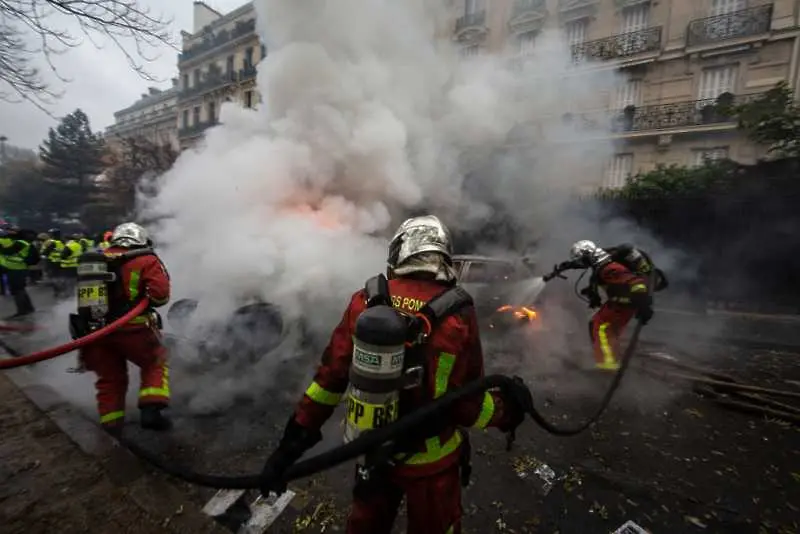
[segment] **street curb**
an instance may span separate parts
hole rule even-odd
[[[219,525],[211,518],[203,514],[199,506],[189,500],[185,494],[174,485],[149,471],[143,462],[72,406],[54,389],[46,385],[30,383],[18,372],[9,372],[5,374],[15,387],[27,398],[73,442],[85,453],[96,458],[113,485],[123,490],[136,506],[152,517],[165,518],[164,527],[168,524],[173,531],[203,534],[229,534],[228,530]]]

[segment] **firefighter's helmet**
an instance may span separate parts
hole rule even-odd
[[[410,258],[420,254],[432,252],[441,254],[449,265],[452,261],[452,242],[449,230],[436,216],[428,215],[408,219],[401,224],[390,243],[387,261],[388,266],[393,269],[400,266]]]
[[[587,240],[582,240],[573,244],[571,248],[570,255],[571,260],[581,263],[587,267],[597,267],[611,260],[610,255],[603,249],[597,246],[594,242]]]
[[[126,248],[149,246],[150,238],[147,231],[141,226],[132,222],[121,224],[114,229],[110,241],[110,245]]]

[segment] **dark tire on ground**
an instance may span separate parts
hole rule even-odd
[[[226,332],[238,347],[252,357],[258,358],[276,348],[284,338],[284,323],[282,315],[278,307],[272,304],[263,302],[246,305],[236,310],[226,328]]]
[[[180,333],[184,332],[193,314],[196,310],[199,304],[198,300],[185,298],[179,300],[172,304],[167,313],[167,320],[169,324],[176,332]]]

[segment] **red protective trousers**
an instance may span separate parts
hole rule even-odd
[[[615,370],[619,368],[619,339],[625,327],[637,311],[632,307],[606,301],[594,315],[590,323],[590,331],[597,368],[605,370]]]
[[[125,411],[125,401],[128,383],[127,361],[132,362],[140,368],[139,408],[146,405],[168,405],[170,396],[169,383],[169,373],[166,357],[166,348],[162,345],[159,334],[150,327],[126,327],[82,349],[81,358],[86,368],[97,374],[96,389],[96,396],[101,424],[105,426],[116,426],[124,423]]]
[[[420,477],[412,477],[391,475],[386,483],[370,492],[368,496],[354,498],[346,529],[346,534],[390,534],[402,499],[405,494],[407,509],[407,533],[412,534],[460,534],[462,510],[459,465],[455,464],[437,474]]]

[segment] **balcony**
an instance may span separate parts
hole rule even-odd
[[[203,133],[207,129],[220,123],[216,120],[211,120],[197,123],[187,127],[181,128],[178,132],[178,138],[188,138],[197,136]]]
[[[611,113],[610,130],[615,133],[634,132],[709,125],[736,122],[737,118],[732,107],[750,102],[761,96],[760,93],[744,95],[734,95],[730,93],[724,93],[715,100],[709,99],[637,107],[629,106],[622,111]]]
[[[255,32],[256,19],[252,19],[245,21],[239,21],[232,31],[222,30],[215,35],[209,32],[203,38],[202,42],[187,49],[178,55],[178,62],[181,63],[192,59],[204,53],[224,45],[229,42],[236,40],[243,36],[251,34]]]
[[[770,31],[773,6],[769,4],[755,7],[721,15],[695,20],[688,25],[687,34],[687,47],[707,45],[727,40],[758,35],[766,33]]]
[[[256,77],[257,71],[255,65],[248,65],[243,68],[239,70],[238,77],[239,81],[243,82],[252,79]]]
[[[578,63],[588,59],[607,60],[623,58],[642,53],[659,51],[661,44],[662,27],[658,26],[643,30],[617,35],[573,45],[571,50],[573,63]]]
[[[455,30],[456,38],[461,41],[469,40],[484,34],[488,31],[486,25],[486,10],[483,10],[465,14],[457,19],[455,25]]]
[[[229,84],[237,82],[237,73],[233,71],[225,73],[217,72],[207,73],[199,83],[187,88],[181,90],[178,96],[178,100],[183,100],[224,87]]]
[[[546,0],[515,0],[512,8],[512,12],[509,21],[509,27],[512,32],[522,32],[536,30],[540,30],[547,13]]]

